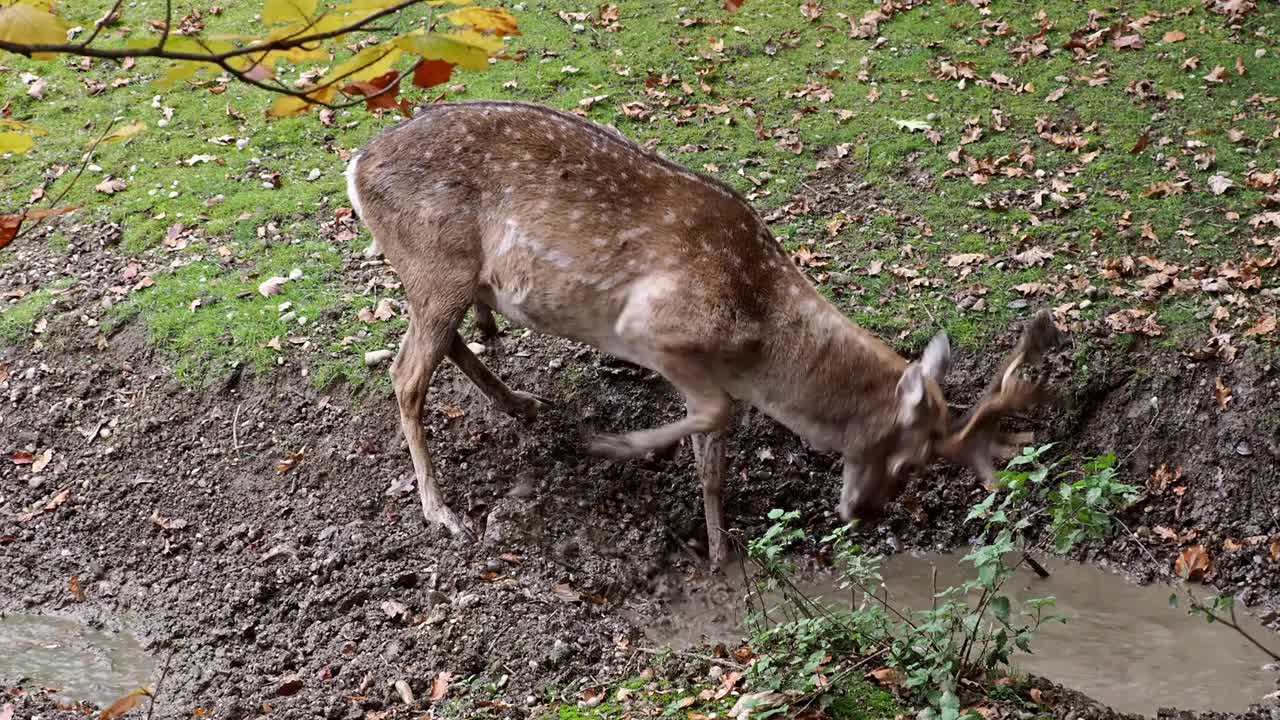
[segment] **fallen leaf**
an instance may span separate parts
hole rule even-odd
[[[575,590],[567,583],[554,583],[551,589],[553,595],[560,600],[567,602],[579,602],[581,599],[581,593]]]
[[[53,456],[53,448],[48,448],[42,453],[34,458],[31,468],[32,473],[40,473],[48,466]]]
[[[898,128],[907,130],[911,132],[924,131],[930,130],[932,126],[928,122],[921,120],[903,120],[893,119],[892,121]]]
[[[431,682],[431,691],[429,697],[431,701],[438,701],[444,698],[447,694],[454,677],[453,673],[446,671],[440,671]]]
[[[283,676],[276,688],[275,695],[281,697],[286,697],[294,695],[304,687],[304,683],[301,677],[295,674]]]
[[[949,257],[946,264],[950,267],[959,267],[965,265],[974,264],[985,260],[988,256],[982,253],[963,253],[961,254],[954,254]]]
[[[396,316],[396,311],[394,302],[388,298],[383,298],[378,303],[376,309],[373,313],[373,317],[378,320],[388,320]]]
[[[84,602],[85,598],[85,594],[82,587],[79,579],[77,575],[71,575],[68,581],[68,591],[74,602]]]
[[[185,519],[168,518],[159,514],[158,509],[155,509],[149,519],[158,527],[165,530],[180,530],[186,527],[188,523]]]
[[[1244,331],[1243,335],[1248,336],[1253,336],[1268,335],[1275,331],[1277,327],[1277,315],[1271,314],[1259,319],[1259,322],[1252,327]]]
[[[394,620],[398,618],[408,618],[409,614],[406,606],[399,602],[392,600],[387,600],[382,602],[380,606],[382,610],[388,618]]]
[[[135,121],[112,131],[101,138],[101,143],[107,143],[117,142],[136,135],[146,130],[146,124],[141,121]]]
[[[1210,567],[1210,559],[1207,550],[1201,545],[1194,545],[1183,549],[1175,561],[1175,572],[1185,580],[1201,580]]]
[[[1277,536],[1271,543],[1269,549],[1269,559],[1273,562],[1280,562],[1280,536]]]
[[[1054,257],[1053,253],[1045,250],[1037,246],[1034,246],[1024,251],[1014,255],[1014,259],[1021,264],[1025,266],[1035,266],[1043,264]]]
[[[19,515],[17,518],[18,522],[22,523],[26,522],[43,513],[55,511],[59,507],[69,498],[70,488],[66,488],[54,495],[46,502],[42,504],[38,504],[32,509]]]
[[[1233,398],[1231,389],[1225,385],[1221,377],[1219,375],[1215,380],[1214,398],[1221,412],[1225,411],[1231,402]]]
[[[1171,470],[1167,464],[1162,464],[1147,482],[1147,488],[1149,493],[1153,495],[1160,495],[1170,484],[1179,482],[1183,475],[1183,469],[1180,465]]]
[[[1032,701],[1037,704],[1042,705],[1044,704],[1042,692],[1039,688],[1032,688],[1029,692],[1029,696]]]
[[[902,670],[898,668],[883,667],[869,672],[865,676],[875,680],[881,685],[887,687],[902,686],[905,682],[906,678]]]
[[[127,189],[127,183],[119,178],[109,178],[104,180],[95,186],[95,190],[108,195],[112,195],[123,190]]]
[[[1178,30],[1171,30],[1164,33],[1162,37],[1162,42],[1168,44],[1180,42],[1186,39],[1186,35],[1185,32]]]
[[[287,457],[275,466],[280,475],[286,475],[296,467],[304,459],[304,453],[300,451],[295,452],[290,452]]]
[[[1221,195],[1234,186],[1233,181],[1227,177],[1221,174],[1212,176],[1208,180],[1208,185],[1210,190],[1213,195],[1217,196]]]
[[[1178,533],[1170,528],[1162,526],[1153,526],[1152,531],[1159,537],[1170,542],[1177,542],[1178,538]]]
[[[287,277],[274,276],[261,283],[258,287],[258,292],[265,297],[270,297],[280,293],[283,285],[289,281]]]
[[[1139,154],[1150,144],[1150,133],[1144,132],[1138,139],[1133,147],[1129,151],[1130,154],[1135,155]]]
[[[117,720],[135,708],[142,699],[151,697],[152,691],[148,688],[138,688],[116,700],[99,714],[98,720]]]

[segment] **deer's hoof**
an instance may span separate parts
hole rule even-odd
[[[646,449],[637,447],[626,435],[606,434],[594,436],[587,449],[591,454],[618,459],[623,459],[639,457],[645,454]]]
[[[429,524],[433,523],[444,527],[456,538],[472,543],[476,541],[475,535],[465,525],[459,516],[447,507],[440,507],[429,510],[424,510],[424,520]]]
[[[543,409],[553,404],[546,398],[522,391],[514,391],[515,401],[508,410],[509,415],[527,420],[534,420]]]

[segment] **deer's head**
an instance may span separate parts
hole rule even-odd
[[[1040,312],[1026,326],[1016,346],[1004,360],[977,404],[958,422],[952,419],[940,385],[950,361],[950,344],[944,332],[932,338],[919,359],[908,364],[898,380],[893,395],[892,427],[875,445],[856,456],[846,454],[839,511],[843,519],[871,519],[904,488],[908,480],[938,457],[971,468],[986,484],[995,481],[995,459],[1007,459],[1032,438],[1028,433],[1001,433],[998,428],[1000,419],[1030,406],[1041,398],[1041,387],[1018,378],[1017,369],[1035,362],[1058,341],[1058,333],[1047,311]]]

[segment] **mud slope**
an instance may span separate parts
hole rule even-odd
[[[0,464],[0,611],[75,614],[112,626],[127,616],[160,658],[173,657],[157,717],[188,717],[199,707],[223,719],[256,715],[267,702],[278,717],[354,717],[401,701],[391,683],[404,679],[418,698],[426,697],[436,673],[484,674],[512,716],[527,715],[551,690],[634,668],[638,621],[661,614],[663,603],[700,564],[701,508],[686,449],[648,461],[606,462],[584,455],[582,437],[598,429],[638,428],[682,413],[680,400],[657,378],[557,340],[504,336],[485,358],[514,385],[558,402],[529,426],[500,415],[451,366],[440,371],[428,401],[429,434],[447,498],[472,523],[481,542],[468,545],[422,525],[412,494],[387,494],[388,485],[409,473],[393,401],[386,390],[315,389],[299,371],[308,358],[297,357],[265,376],[246,371],[208,390],[183,389],[171,379],[171,360],[149,348],[142,326],[129,324],[102,349],[86,323],[127,261],[89,238],[68,257],[28,248],[0,276],[0,291],[32,287],[75,263],[80,281],[46,309],[39,350],[29,340],[0,349],[3,451],[54,449],[39,475],[28,465]],[[1116,449],[1131,480],[1144,484],[1158,465],[1182,466],[1182,479],[1138,505],[1126,520],[1136,527],[1191,532],[1215,557],[1210,580],[1275,621],[1280,595],[1280,568],[1243,538],[1280,535],[1280,406],[1276,369],[1247,356],[1229,368],[1185,364],[1181,357],[1101,350],[1086,382],[1041,423],[1040,433],[1082,453]],[[770,507],[798,507],[814,529],[832,526],[836,458],[807,450],[788,432],[751,411],[734,428],[727,507],[731,524],[749,534]],[[899,507],[870,536],[887,547],[890,534],[928,548],[963,543],[972,532],[957,521],[981,492],[970,476],[940,469],[911,488],[920,508],[914,515]],[[998,357],[964,358],[951,379],[957,401],[972,401]],[[1130,543],[1121,541],[1087,551],[1150,577],[1154,567]],[[73,717],[38,698],[22,698],[18,716]],[[1210,388],[1220,374],[1236,397],[1226,412],[1217,411]],[[1150,538],[1161,566],[1171,562],[1177,546]],[[350,285],[358,292],[371,272],[352,260]],[[1056,385],[1069,389],[1078,370],[1063,368]],[[71,575],[84,587],[83,602],[67,592]]]

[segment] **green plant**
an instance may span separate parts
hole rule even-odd
[[[903,684],[922,703],[921,720],[953,720],[961,716],[960,681],[984,682],[996,669],[1007,669],[1016,650],[1029,652],[1034,635],[1044,623],[1064,620],[1052,612],[1054,598],[1028,599],[1016,613],[1003,588],[1024,563],[1035,563],[1031,554],[1049,549],[1065,553],[1082,540],[1106,537],[1114,529],[1114,514],[1138,497],[1138,488],[1119,481],[1113,453],[1086,459],[1074,466],[1065,458],[1049,464],[1045,459],[1053,445],[1026,448],[997,475],[997,486],[971,510],[966,520],[982,522],[981,543],[963,558],[974,567],[974,578],[936,592],[933,607],[908,613],[877,597],[880,558],[864,552],[846,526],[820,539],[839,571],[841,589],[850,592],[848,606],[833,608],[804,595],[793,582],[795,568],[786,551],[806,536],[794,525],[799,513],[771,511],[772,527],[748,545],[748,555],[760,570],[749,588],[753,645],[761,653],[752,667],[754,684],[805,698],[820,698],[830,685],[877,658],[901,672]],[[773,608],[767,605],[770,594],[783,597]]]

